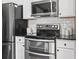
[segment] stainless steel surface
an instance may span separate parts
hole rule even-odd
[[[36,4],[43,3],[50,2],[50,0],[41,0],[43,1],[32,2],[32,4]]]
[[[14,42],[14,39],[12,39],[15,34],[15,20],[17,19],[21,19],[23,17],[22,14],[23,16],[22,11],[22,6],[18,6],[17,4],[11,3],[4,3],[6,4],[2,4],[2,13],[3,21],[2,19],[3,25],[2,24],[3,30],[3,40],[1,41],[9,41]]]
[[[14,49],[13,46],[14,48],[14,43],[3,43],[2,46],[2,59],[14,59]]]
[[[33,52],[26,50],[26,52],[32,54],[42,56],[49,56],[49,57],[56,54],[53,53],[51,54],[45,54],[41,53],[43,54],[39,53]]]
[[[46,1],[41,1],[33,2],[31,3],[32,7],[32,16],[46,16],[44,15],[50,16],[48,15],[52,16],[50,15],[54,16],[58,16],[58,10],[57,12],[58,8],[58,3],[57,5],[58,1],[56,0],[44,0]]]
[[[60,37],[60,24],[37,24],[37,36],[48,37],[56,37],[56,38]]]
[[[16,15],[15,13],[17,12],[15,12],[17,7],[18,7],[18,5],[14,3],[6,3],[2,4],[2,59],[15,59],[15,46],[14,48],[15,44],[14,41],[15,43],[15,37],[14,39],[15,35],[15,20],[17,16]],[[15,17],[15,16],[16,16],[16,17]]]
[[[26,41],[25,48],[25,49],[33,52],[44,53],[55,53],[55,40],[51,40],[41,39],[37,39],[29,38],[25,38],[25,43]]]
[[[2,4],[2,16],[3,18],[2,23],[3,21],[2,26],[3,27],[2,30],[3,28],[2,32],[3,30],[2,35],[2,59],[15,59],[14,52],[15,54],[14,49],[14,28],[15,24],[14,26],[15,22],[15,8],[16,8],[14,4],[12,3],[4,3],[6,4]]]
[[[3,21],[2,20],[3,24],[3,40],[1,41],[9,41],[14,42],[14,39],[11,38],[14,36],[14,28],[15,24],[14,26],[15,22],[15,15],[14,17],[15,11],[15,7],[12,5],[7,3],[2,5],[2,11],[3,9],[2,13]]]
[[[25,51],[26,49],[26,56],[29,56],[28,57],[28,59],[55,59],[55,39],[60,36],[60,31],[59,24],[37,24],[37,36],[26,36],[25,41],[26,39],[25,43],[26,41]],[[52,33],[52,34],[51,35],[51,33]],[[27,57],[26,57],[26,58],[27,58]]]
[[[34,39],[28,38],[29,41],[33,41],[44,42],[54,43],[54,40],[42,39]],[[25,39],[27,39],[26,37]]]
[[[58,24],[37,24],[37,29],[39,29],[44,30],[42,29],[49,30],[60,30],[60,25]]]
[[[25,59],[55,59],[55,54],[42,54],[34,52],[31,52],[26,50],[26,54],[27,53],[26,55],[29,57],[27,58]]]

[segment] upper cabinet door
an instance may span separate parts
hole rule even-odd
[[[74,17],[75,15],[75,0],[59,0],[59,17]]]

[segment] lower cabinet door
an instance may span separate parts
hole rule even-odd
[[[67,49],[57,48],[56,53],[56,59],[77,59],[75,57],[75,53],[73,49]]]
[[[24,48],[24,44],[22,43],[17,43],[16,46],[15,50],[16,52],[16,57],[15,55],[16,59],[25,59],[25,55],[24,51],[25,49]]]

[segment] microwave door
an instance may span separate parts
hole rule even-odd
[[[32,14],[42,13],[46,13],[51,12],[51,6],[50,2],[46,2],[48,3],[41,3],[32,5]]]

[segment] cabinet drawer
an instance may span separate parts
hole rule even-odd
[[[20,36],[16,36],[15,38],[15,42],[18,43],[24,43],[25,41],[25,37]]]
[[[67,48],[73,48],[73,49],[77,47],[75,47],[76,45],[76,41],[74,40],[69,40],[57,39],[56,42],[56,47]]]

